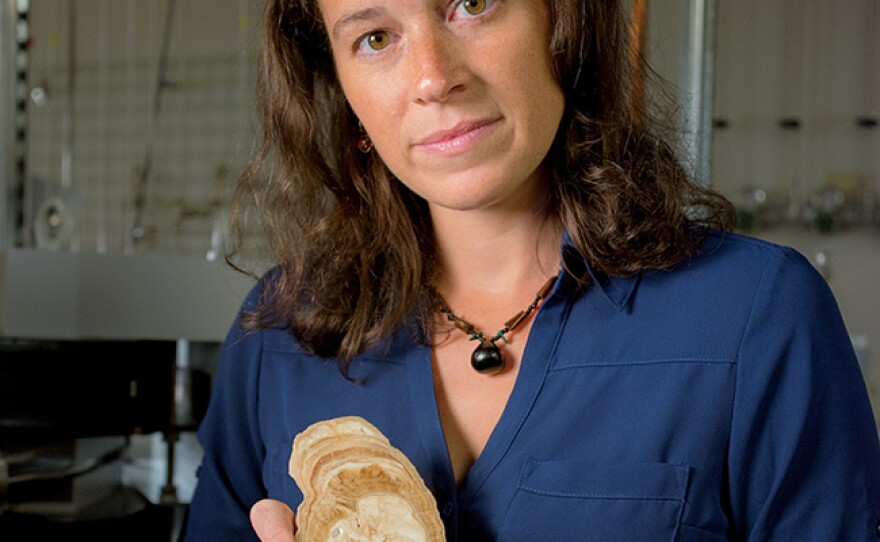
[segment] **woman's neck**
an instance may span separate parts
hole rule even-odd
[[[555,275],[559,268],[561,229],[554,221],[547,219],[544,205],[533,205],[515,211],[492,209],[462,211],[447,209],[431,209],[439,264],[438,289],[450,305],[461,305],[462,298],[470,301],[467,305],[486,303],[519,305],[522,298],[528,299],[551,276]]]

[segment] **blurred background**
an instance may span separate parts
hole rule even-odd
[[[182,509],[191,496],[201,452],[193,435],[206,405],[219,346],[252,280],[228,268],[223,261],[230,194],[257,141],[258,127],[254,113],[254,86],[262,4],[261,0],[0,0],[0,540],[37,539],[78,534],[97,540],[174,540]],[[880,179],[880,3],[875,0],[627,0],[635,49],[646,56],[681,104],[675,119],[684,129],[682,153],[698,179],[724,192],[736,204],[740,231],[799,249],[826,278],[838,299],[876,409],[880,403]]]

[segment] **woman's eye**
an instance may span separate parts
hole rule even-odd
[[[471,15],[480,15],[486,10],[487,6],[487,0],[463,0],[461,5],[466,12]]]
[[[379,51],[387,47],[391,41],[391,35],[386,31],[376,31],[368,34],[363,37],[361,43],[361,48],[366,47],[371,50],[375,51]]]

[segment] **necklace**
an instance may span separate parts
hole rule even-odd
[[[533,302],[525,309],[520,311],[505,323],[503,327],[492,337],[486,338],[481,331],[477,331],[472,324],[455,315],[444,303],[440,309],[457,328],[470,336],[470,340],[481,341],[471,355],[471,365],[479,373],[492,375],[501,372],[504,367],[504,360],[501,350],[495,343],[500,339],[509,344],[505,335],[514,329],[528,317],[550,290],[556,278],[552,276],[538,291]]]

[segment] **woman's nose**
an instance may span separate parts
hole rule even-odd
[[[441,103],[447,101],[450,95],[463,87],[466,69],[460,59],[460,44],[456,42],[455,37],[446,35],[441,32],[426,32],[415,36],[409,48],[412,63],[415,74],[415,100],[422,103]]]

